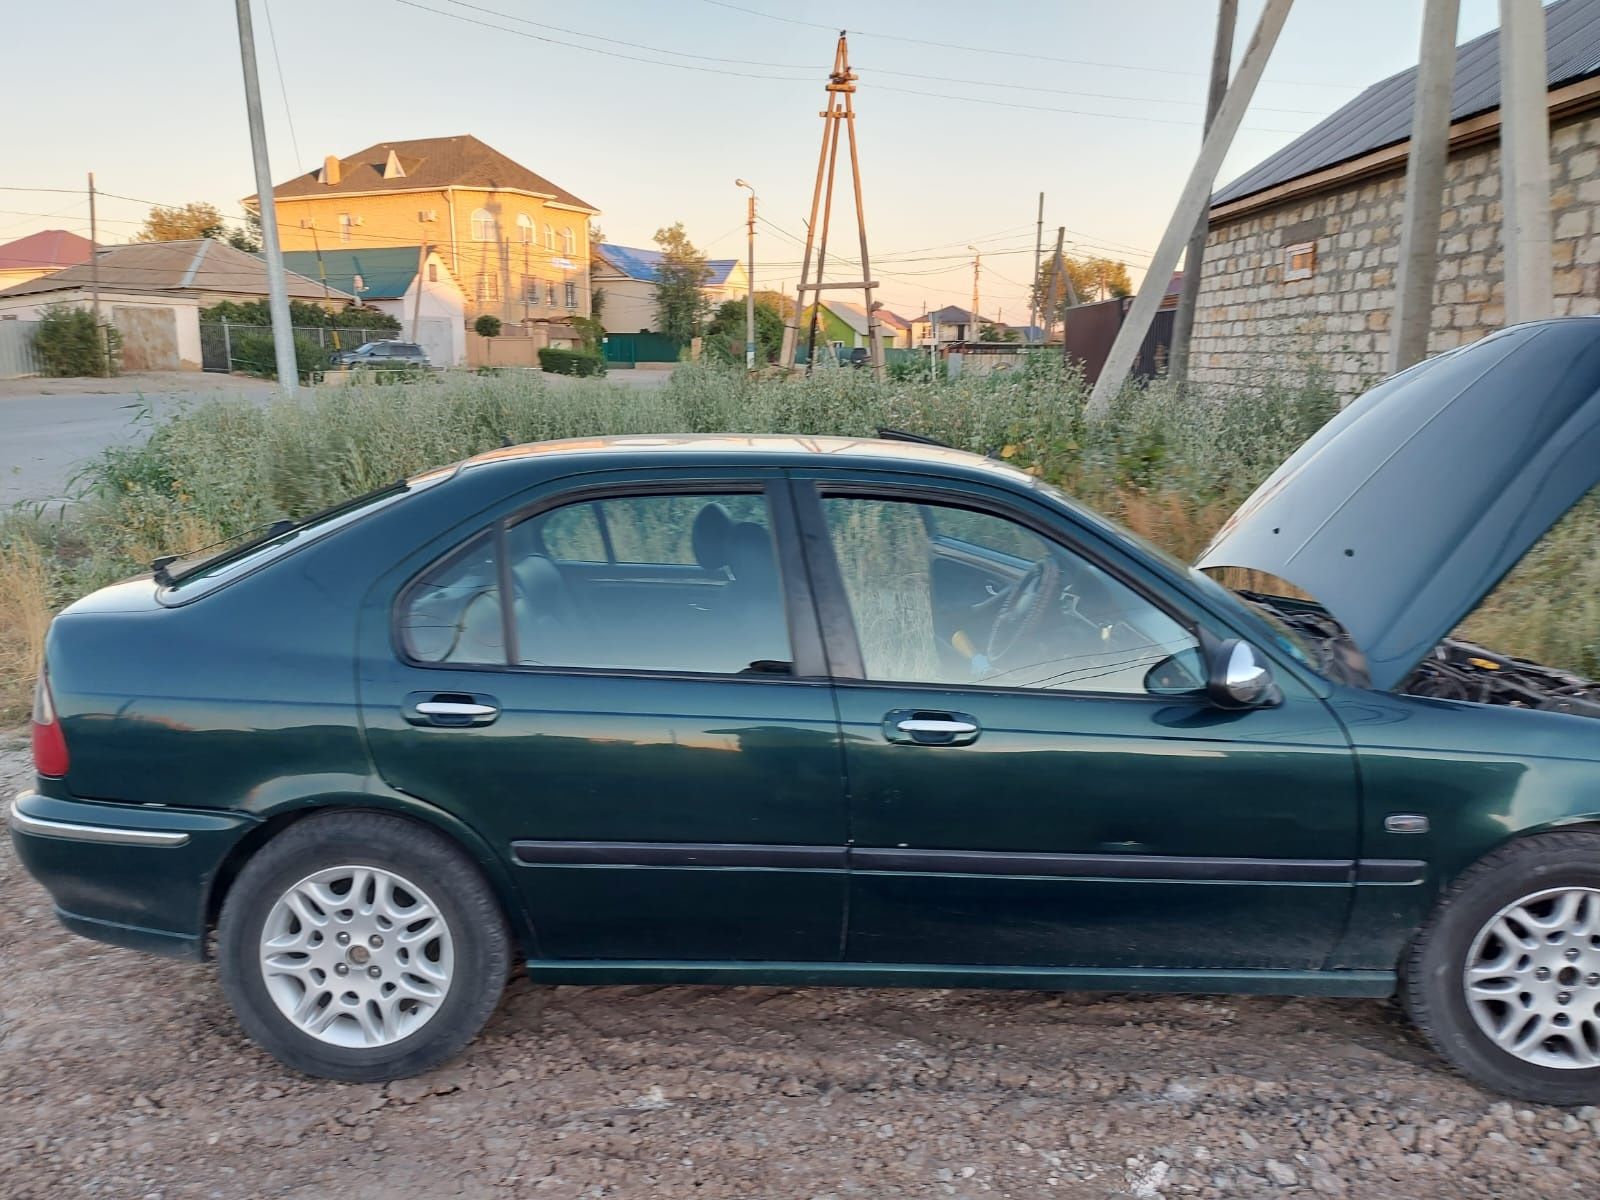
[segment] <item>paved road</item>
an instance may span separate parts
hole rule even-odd
[[[91,381],[18,380],[0,384],[0,510],[20,502],[49,502],[66,498],[70,478],[79,466],[112,445],[134,443],[146,436],[147,428],[135,420],[141,406],[146,405],[158,416],[201,398],[224,391],[269,400],[273,388],[250,380],[226,380],[222,386],[158,375],[147,380],[121,379],[110,382],[118,391],[94,391]]]

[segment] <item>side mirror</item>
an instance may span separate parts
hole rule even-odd
[[[1221,708],[1240,710],[1276,704],[1281,697],[1269,667],[1250,643],[1239,639],[1228,639],[1209,646],[1206,692],[1213,703]]]

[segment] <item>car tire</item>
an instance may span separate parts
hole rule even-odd
[[[1531,836],[1506,845],[1464,871],[1444,895],[1406,953],[1401,972],[1402,998],[1410,1018],[1435,1049],[1461,1072],[1491,1091],[1538,1103],[1576,1105],[1600,1102],[1600,834],[1575,831]]]
[[[245,866],[227,893],[217,928],[220,981],[242,1027],[257,1044],[286,1065],[310,1075],[353,1082],[383,1081],[424,1072],[455,1055],[479,1033],[495,1007],[511,968],[511,941],[501,909],[482,873],[458,845],[427,828],[398,817],[363,812],[320,815],[304,819],[267,843]]]

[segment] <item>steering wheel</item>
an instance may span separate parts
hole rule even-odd
[[[1062,587],[1062,571],[1054,557],[1049,555],[1036,561],[1004,594],[988,638],[987,657],[991,665],[1007,661],[1016,648],[1037,633],[1049,615],[1053,598],[1059,595]]]

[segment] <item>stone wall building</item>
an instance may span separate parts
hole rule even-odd
[[[1265,373],[1312,366],[1326,372],[1339,395],[1351,398],[1386,373],[1415,73],[1413,68],[1376,85],[1215,195],[1191,350],[1191,376],[1196,382],[1248,387]],[[1444,196],[1429,354],[1447,350],[1500,328],[1504,319],[1500,205],[1498,31],[1459,46],[1452,99],[1451,148]],[[1600,0],[1562,0],[1546,9],[1550,124],[1554,310],[1561,315],[1600,314]]]

